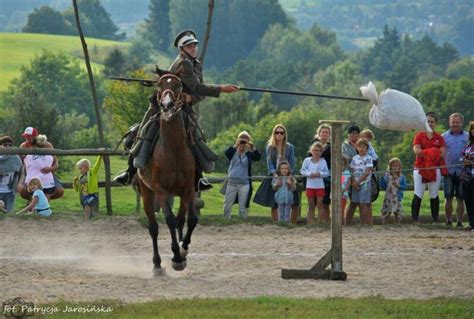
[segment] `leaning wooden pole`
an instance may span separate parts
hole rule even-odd
[[[87,46],[82,29],[80,22],[78,6],[77,5],[77,1],[73,0],[73,5],[75,14],[75,18],[77,27],[80,37],[84,54],[85,61],[87,70],[92,93],[93,100],[97,123],[100,146],[105,148],[104,136],[103,131],[102,120],[95,85],[94,79],[91,67],[90,62]],[[107,214],[112,216],[112,206],[110,182],[110,160],[108,156],[104,154],[103,158],[104,162],[105,171],[106,189],[105,187],[106,198]]]
[[[342,126],[351,123],[348,121],[326,120],[322,120],[318,123],[326,123],[331,125],[331,192],[332,196],[331,200],[332,224],[331,222],[332,241],[331,248],[311,269],[282,269],[281,275],[283,279],[319,279],[342,280],[346,280],[347,276],[342,267],[342,222],[341,199],[342,189],[341,185],[342,161]],[[325,268],[331,264],[331,270]]]
[[[213,13],[214,9],[214,0],[209,0],[208,7],[208,15],[206,28],[206,32],[203,40],[203,44],[200,57],[199,58],[199,59],[203,65],[204,61],[210,35],[211,30]]]

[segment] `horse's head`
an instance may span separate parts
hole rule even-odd
[[[157,98],[161,109],[161,116],[165,121],[169,121],[175,115],[180,111],[183,104],[181,97],[182,89],[183,89],[181,81],[179,77],[171,73],[168,73],[161,76],[158,82],[158,94]]]

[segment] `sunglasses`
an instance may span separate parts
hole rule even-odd
[[[283,131],[275,131],[275,135],[285,135],[285,132]]]

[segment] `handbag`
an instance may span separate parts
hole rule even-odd
[[[225,195],[228,183],[228,180],[230,179],[225,179],[219,191],[222,195]]]
[[[269,176],[263,180],[256,192],[253,201],[255,203],[261,205],[265,207],[274,207],[275,205],[275,191],[273,190],[272,183],[272,177],[270,174]]]

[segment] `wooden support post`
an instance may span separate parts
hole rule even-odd
[[[342,223],[341,198],[342,190],[341,183],[342,161],[342,126],[351,123],[348,121],[326,120],[322,120],[318,123],[326,123],[331,125],[331,192],[332,196],[331,200],[332,224],[331,222],[332,240],[331,248],[311,269],[282,269],[282,279],[319,279],[342,280],[346,280],[347,276],[342,267]],[[331,263],[331,271],[325,268]]]

